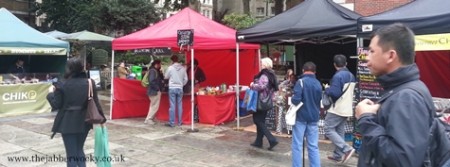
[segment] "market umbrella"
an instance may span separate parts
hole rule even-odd
[[[81,55],[83,59],[86,59],[86,45],[87,43],[91,44],[96,43],[101,43],[106,42],[109,44],[111,43],[114,38],[104,35],[96,33],[91,32],[86,30],[82,31],[69,34],[60,38],[63,40],[64,40],[72,42],[80,42],[84,45],[82,51],[81,50]],[[111,67],[113,67],[113,64],[111,64]]]
[[[66,35],[68,36],[64,36],[60,39],[71,41],[84,41],[89,42],[102,41],[111,42],[114,38],[100,34],[95,33],[85,30],[83,31],[77,32]]]
[[[60,31],[54,30],[49,32],[43,33],[50,36],[51,36],[55,38],[60,39],[64,37],[68,36],[68,34]]]

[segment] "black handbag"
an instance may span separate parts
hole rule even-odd
[[[258,94],[257,111],[266,111],[270,110],[274,107],[273,105],[273,101],[271,96],[270,95],[265,99],[263,99],[263,100],[259,98],[260,96],[259,92]]]

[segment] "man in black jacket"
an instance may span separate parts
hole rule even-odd
[[[383,94],[381,103],[377,103],[367,99],[360,102],[356,107],[356,117],[358,120],[358,127],[363,137],[358,164],[358,167],[372,166],[377,167],[418,167],[423,166],[427,151],[429,136],[430,120],[432,111],[426,106],[433,102],[429,91],[423,82],[419,80],[420,76],[418,67],[414,62],[415,55],[414,50],[414,34],[409,28],[401,24],[393,24],[379,29],[374,33],[369,46],[370,52],[367,58],[367,65],[371,72],[384,89],[385,93]],[[408,89],[401,89],[405,84],[412,85],[418,90]]]

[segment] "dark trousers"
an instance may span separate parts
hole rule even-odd
[[[266,126],[265,123],[266,118],[267,114],[268,111],[258,111],[254,113],[253,114],[253,121],[255,124],[257,128],[257,135],[254,144],[258,145],[262,145],[264,135],[268,139],[269,143],[272,143],[276,141],[276,139],[271,133]]]
[[[67,162],[67,167],[86,167],[86,159],[83,148],[86,139],[89,131],[88,129],[85,133],[67,134],[62,134],[62,136],[66,152]]]

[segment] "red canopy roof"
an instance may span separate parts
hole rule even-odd
[[[194,38],[193,43],[194,49],[236,49],[236,30],[232,29],[205,17],[189,8],[185,8],[176,14],[154,25],[133,33],[113,40],[112,45],[113,50],[126,50],[143,48],[162,47],[177,47],[177,30],[186,29],[194,29]],[[259,45],[241,43],[239,47],[243,49],[258,49]]]

